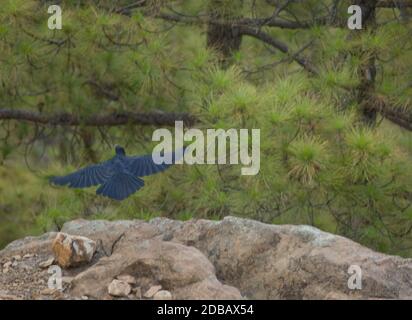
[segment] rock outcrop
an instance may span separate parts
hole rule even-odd
[[[227,217],[221,221],[193,220],[184,222],[161,218],[154,219],[149,222],[139,221],[99,221],[76,220],[66,223],[61,231],[73,237],[86,237],[96,243],[96,251],[88,263],[62,270],[63,284],[61,289],[44,294],[50,275],[47,270],[38,265],[53,256],[52,244],[58,234],[49,233],[39,237],[31,237],[13,242],[0,252],[0,279],[1,297],[14,297],[18,299],[231,299],[412,299],[412,260],[375,252],[343,237],[330,234],[308,226],[280,225],[269,225],[251,220],[232,217]],[[362,272],[353,276],[347,271],[351,268]],[[59,254],[55,252],[55,261],[59,261]],[[349,285],[354,279],[357,285],[353,287]],[[146,295],[151,289],[153,294]]]

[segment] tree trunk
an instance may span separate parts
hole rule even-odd
[[[375,104],[375,99],[371,98],[374,96],[375,90],[376,66],[375,67],[376,54],[370,50],[361,47],[357,48],[355,54],[359,55],[360,59],[362,63],[358,71],[358,75],[360,79],[360,83],[357,89],[357,101],[359,105],[362,118],[364,122],[370,125],[375,124],[377,116],[379,110]],[[359,36],[368,31],[372,35],[374,34],[376,26],[376,8],[377,0],[358,0],[354,2],[362,8],[362,29],[352,31]]]
[[[80,129],[80,135],[83,142],[84,147],[85,151],[85,155],[84,156],[86,161],[91,161],[92,163],[96,163],[98,162],[98,158],[96,153],[94,149],[93,148],[94,139],[94,135],[93,131],[84,127]]]
[[[239,16],[236,17],[236,12],[242,5],[243,0],[233,0],[230,2],[226,0],[211,0],[209,7],[209,17],[214,21],[207,24],[207,47],[213,49],[218,52],[220,61],[223,67],[227,67],[230,63],[231,58],[234,52],[238,51],[240,48],[242,36],[238,27],[232,25],[231,23],[235,18],[239,18]],[[217,21],[221,21],[223,23],[214,23]],[[227,24],[223,22],[228,21]]]

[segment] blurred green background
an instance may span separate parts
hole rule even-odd
[[[47,25],[49,1],[21,0],[3,0],[0,12],[0,248],[16,238],[59,229],[65,221],[81,217],[88,219],[149,219],[158,215],[184,220],[192,218],[220,219],[227,215],[247,217],[270,223],[309,224],[330,232],[346,236],[376,250],[412,257],[412,137],[412,112],[410,100],[412,91],[412,41],[409,8],[385,7],[374,1],[371,15],[359,32],[346,27],[348,1],[103,1],[59,1],[63,11],[63,30],[48,30]],[[84,165],[112,157],[115,143],[123,145],[129,154],[149,154],[155,144],[151,139],[152,132],[160,125],[87,126],[84,122],[76,126],[62,126],[51,116],[63,112],[84,118],[119,112],[158,113],[185,112],[200,120],[191,126],[204,130],[208,128],[261,128],[261,168],[258,176],[240,176],[240,165],[176,166],[162,174],[146,178],[146,186],[128,199],[118,202],[96,196],[93,189],[77,190],[53,187],[47,182],[50,175],[68,173]],[[2,110],[26,110],[46,117],[44,123],[5,118]]]

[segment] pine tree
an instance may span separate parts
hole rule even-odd
[[[362,8],[362,30],[348,30],[347,25],[349,1],[232,0],[180,1],[143,0],[137,1],[58,1],[63,11],[63,30],[49,30],[47,7],[57,1],[23,0],[4,0],[0,6],[0,144],[1,152],[0,219],[5,219],[10,237],[15,237],[31,224],[47,229],[60,226],[65,220],[78,216],[111,218],[130,217],[146,218],[161,215],[182,219],[198,217],[219,219],[227,215],[236,215],[273,223],[302,223],[347,236],[378,250],[410,256],[412,221],[412,150],[411,67],[412,44],[410,15],[412,8],[411,1],[353,1]],[[239,166],[225,165],[175,167],[161,179],[154,179],[136,195],[119,204],[95,197],[92,190],[59,192],[47,185],[47,175],[60,168],[68,171],[83,164],[100,160],[111,154],[113,143],[120,143],[133,153],[149,152],[154,145],[150,136],[155,128],[174,125],[175,120],[183,120],[187,128],[261,128],[261,170],[257,176],[241,176]],[[11,231],[11,216],[19,217],[15,222],[20,229]],[[8,188],[17,181],[21,187]],[[23,174],[33,168],[36,174]],[[17,176],[10,176],[10,170],[15,170]]]

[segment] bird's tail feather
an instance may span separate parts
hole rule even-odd
[[[56,185],[61,185],[61,186],[69,184],[70,181],[66,178],[68,177],[60,176],[53,176],[49,178],[50,182]]]
[[[119,173],[114,175],[107,181],[99,187],[96,191],[97,194],[105,196],[115,200],[122,200],[126,198],[144,186],[144,182],[142,179],[133,176],[126,173]]]

